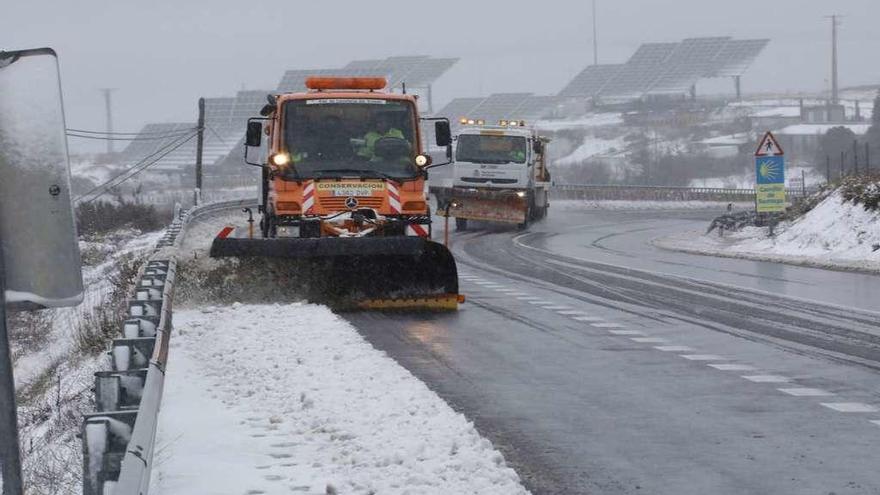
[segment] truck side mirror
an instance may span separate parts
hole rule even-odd
[[[533,149],[534,153],[538,154],[542,154],[544,150],[544,146],[542,141],[538,140],[535,140],[533,144]]]
[[[262,131],[263,127],[261,122],[257,121],[250,121],[247,126],[246,139],[246,146],[251,147],[257,147],[261,146],[262,140]]]
[[[447,147],[451,145],[452,141],[451,130],[449,122],[445,120],[435,122],[435,127],[436,145],[439,147]]]

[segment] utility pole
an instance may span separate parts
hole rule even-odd
[[[598,45],[597,22],[597,17],[596,0],[592,0],[592,10],[593,32],[593,65],[599,65],[598,52]]]
[[[0,252],[0,439],[0,469],[2,469],[3,489],[3,495],[20,495],[24,493],[19,442],[16,402],[12,360],[6,321],[5,278],[4,261],[2,252]]]
[[[205,122],[205,98],[199,98],[198,105],[197,140],[196,153],[195,176],[195,193],[194,200],[196,206],[200,204],[202,187],[203,161],[204,130]]]
[[[104,96],[106,112],[106,130],[108,137],[112,137],[113,130],[112,109],[112,92],[117,90],[114,88],[104,88],[100,90]],[[107,153],[111,155],[114,151],[114,143],[113,139],[107,139]]]
[[[832,25],[832,74],[831,103],[836,106],[839,102],[838,67],[838,28],[840,24],[839,15],[825,16],[831,19]]]

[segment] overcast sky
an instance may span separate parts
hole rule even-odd
[[[104,129],[103,101],[98,88],[114,87],[116,130],[135,131],[148,121],[194,121],[197,97],[231,95],[239,89],[275,89],[285,69],[340,67],[351,60],[402,55],[461,57],[461,61],[435,85],[435,100],[441,104],[454,97],[514,91],[554,94],[592,60],[590,0],[527,2],[491,0],[402,1],[196,0],[5,0],[0,17],[0,50],[51,45],[60,55],[69,126],[90,129]],[[696,36],[768,37],[773,40],[744,78],[745,91],[817,91],[829,87],[830,22],[823,16],[834,13],[845,15],[840,34],[841,86],[880,83],[880,0],[598,0],[600,63],[623,63],[642,42],[673,41]]]

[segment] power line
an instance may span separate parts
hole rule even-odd
[[[116,176],[75,199],[74,203],[79,204],[92,202],[106,193],[110,189],[117,186],[145,170],[172,152],[181,147],[196,137],[197,133],[193,133],[185,139],[172,142],[147,156],[129,169]],[[83,199],[92,196],[87,200]]]
[[[180,137],[188,135],[191,131],[186,132],[170,133],[169,134],[152,136],[118,137],[111,137],[95,135],[86,135],[68,131],[67,136],[76,138],[97,140],[114,141],[153,141],[162,140]]]
[[[178,129],[162,131],[140,132],[115,132],[97,131],[80,129],[68,128],[65,131],[86,134],[106,135],[123,136],[141,136],[165,134],[197,130],[197,127],[193,126],[194,127],[189,127]]]

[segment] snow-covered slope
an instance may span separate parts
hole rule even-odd
[[[470,423],[401,366],[368,344],[353,327],[324,307],[304,304],[250,306],[235,304],[230,307],[175,311],[175,326],[160,423],[153,494],[264,493],[409,494],[526,494],[516,473],[506,465],[502,456]]]
[[[844,201],[838,192],[832,194],[808,213],[795,221],[777,226],[775,237],[769,237],[767,228],[752,227],[720,237],[715,233],[704,235],[698,232],[684,233],[656,241],[657,246],[707,254],[748,257],[820,266],[857,269],[880,270],[880,212],[865,210],[864,206]]]

